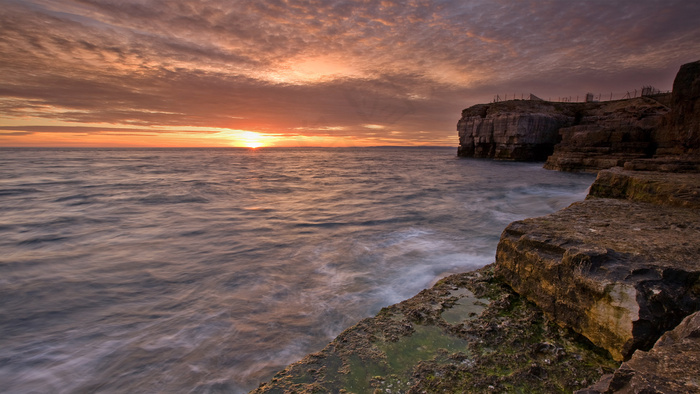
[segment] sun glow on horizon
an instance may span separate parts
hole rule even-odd
[[[242,146],[247,148],[256,149],[261,147],[268,146],[271,141],[274,137],[251,131],[237,131],[237,135],[233,138],[237,140],[236,142]]]
[[[189,147],[230,147],[254,149],[272,147],[352,147],[390,145],[401,146],[428,145],[450,145],[450,141],[446,138],[439,140],[435,138],[415,140],[400,137],[401,132],[389,129],[384,125],[367,123],[356,127],[362,132],[357,136],[349,126],[295,127],[283,128],[277,132],[255,131],[223,127],[155,125],[147,126],[139,126],[117,123],[84,123],[32,117],[24,118],[7,117],[0,120],[0,147],[162,147],[166,148]]]

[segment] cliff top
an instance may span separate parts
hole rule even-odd
[[[670,104],[671,96],[670,92],[651,96],[640,97],[628,99],[599,102],[554,102],[535,100],[513,100],[503,101],[485,104],[478,104],[462,110],[462,117],[476,116],[483,117],[499,114],[518,114],[551,113],[574,117],[597,115],[625,111],[630,108],[659,107],[666,107]]]

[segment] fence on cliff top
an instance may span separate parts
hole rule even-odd
[[[670,93],[670,91],[663,92],[649,85],[642,88],[624,92],[596,93],[587,93],[582,95],[572,96],[562,96],[545,98],[541,98],[531,93],[526,94],[522,93],[518,96],[515,92],[511,95],[507,94],[503,95],[498,94],[494,96],[493,103],[510,100],[534,100],[554,102],[598,102],[620,100],[647,96],[651,96],[664,93]]]

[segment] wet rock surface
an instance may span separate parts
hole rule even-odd
[[[513,292],[509,287],[494,277],[493,265],[478,271],[451,276],[404,302],[385,308],[375,317],[366,319],[345,331],[320,352],[310,355],[280,372],[253,392],[258,393],[343,393],[502,392],[525,392],[532,393],[569,392],[586,387],[603,375],[612,373],[618,365],[608,355],[574,332],[560,327],[546,318],[538,308]]]

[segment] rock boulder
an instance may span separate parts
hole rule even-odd
[[[655,133],[655,138],[659,147],[657,154],[662,155],[670,155],[689,154],[700,157],[700,60],[692,63],[682,65],[674,81],[671,102],[671,111],[667,118],[667,124]]]
[[[506,227],[497,250],[497,273],[519,293],[535,303],[555,321],[578,332],[609,352],[618,360],[628,359],[636,349],[648,350],[664,332],[673,328],[686,316],[700,309],[700,211],[692,208],[700,201],[695,191],[700,190],[700,180],[698,176],[669,181],[679,174],[628,174],[618,170],[601,172],[588,199],[548,216],[515,222]],[[677,193],[675,185],[685,185],[685,192]],[[657,185],[645,186],[655,181]]]
[[[675,329],[664,334],[650,351],[638,351],[614,373],[606,376],[593,386],[575,393],[580,394],[627,393],[700,393],[700,311],[686,318]]]

